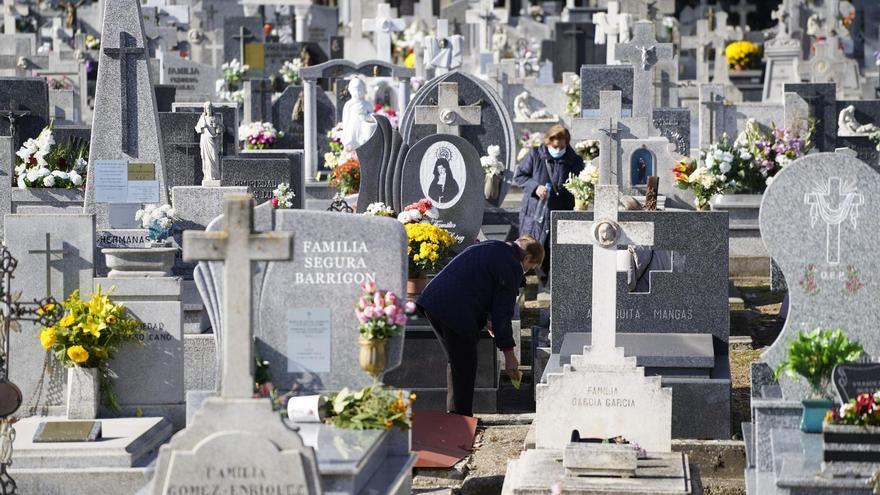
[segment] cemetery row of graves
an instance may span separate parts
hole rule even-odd
[[[424,492],[530,494],[638,493],[867,494],[880,491],[880,387],[876,300],[880,174],[880,4],[869,0],[785,0],[778,2],[589,0],[563,2],[344,0],[327,5],[295,0],[4,1],[0,62],[0,494],[398,494]],[[415,302],[447,266],[473,246],[514,241],[527,232],[544,244],[550,262],[525,278],[510,315],[518,367],[512,370],[489,325],[474,339],[474,419],[446,412],[452,369],[448,346]],[[450,475],[509,435],[518,441],[470,486]],[[742,293],[780,303],[758,320],[733,306]],[[729,457],[737,469],[726,489],[718,479]],[[449,298],[476,299],[473,286],[463,286]],[[552,136],[571,136],[557,156]]]

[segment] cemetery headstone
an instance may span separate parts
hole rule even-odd
[[[860,394],[865,393],[873,394],[880,389],[880,363],[850,363],[837,365],[832,374],[832,381],[838,397],[841,403],[846,403],[855,398]]]
[[[49,122],[49,108],[48,87],[45,78],[32,78],[0,77],[0,136],[15,136],[14,144],[16,151],[23,141],[35,137]]]
[[[273,191],[282,183],[288,183],[295,195],[294,202],[296,208],[303,208],[304,192],[302,157],[302,152],[294,152],[283,154],[275,152],[256,152],[254,153],[245,153],[235,156],[223,157],[221,169],[221,186],[247,187],[249,192],[253,194],[255,203],[259,204],[271,200]]]

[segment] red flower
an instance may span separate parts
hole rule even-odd
[[[858,395],[856,399],[856,409],[858,414],[861,415],[869,412],[874,403],[873,399],[873,395],[868,393],[863,393]]]
[[[377,103],[374,106],[374,112],[377,112],[381,110],[382,109],[382,105]]]
[[[277,209],[279,205],[279,200],[277,197],[273,197],[271,201],[273,208],[275,208]]]

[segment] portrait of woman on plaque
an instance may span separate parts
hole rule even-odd
[[[420,174],[420,180],[425,197],[431,200],[437,208],[442,209],[450,208],[456,204],[464,189],[465,176],[466,172],[461,154],[455,146],[447,142],[438,142],[428,148],[421,163]]]

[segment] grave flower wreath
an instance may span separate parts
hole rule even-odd
[[[126,343],[139,343],[143,337],[141,322],[130,317],[124,305],[113,303],[110,298],[112,291],[103,294],[99,285],[87,301],[81,298],[79,290],[75,290],[59,307],[46,308],[45,311],[63,311],[64,316],[59,319],[55,325],[41,328],[39,339],[43,348],[50,352],[53,358],[66,367],[98,368],[103,402],[115,410],[120,409],[117,397],[113,389],[109,364],[120,347]]]

